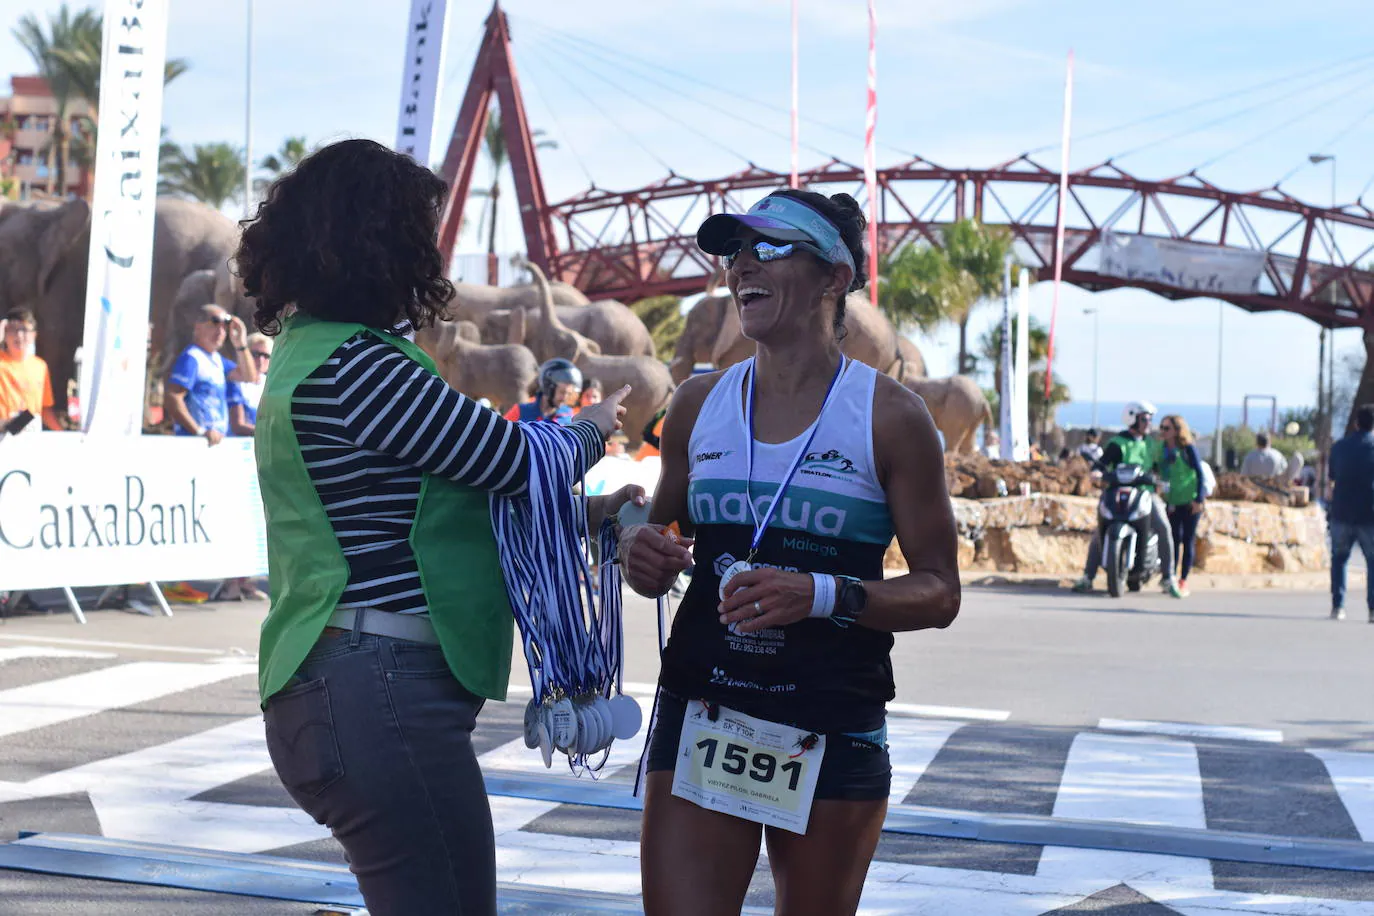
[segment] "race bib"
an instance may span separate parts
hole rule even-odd
[[[708,809],[805,835],[825,746],[825,737],[808,731],[761,720],[721,706],[715,721],[710,720],[705,702],[691,700],[685,713],[674,774],[673,794]]]

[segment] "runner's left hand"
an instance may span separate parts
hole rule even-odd
[[[811,575],[760,567],[738,574],[728,583],[726,598],[719,604],[720,622],[724,625],[738,622],[737,632],[752,633],[771,627],[785,626],[809,617],[814,595],[814,583]],[[760,610],[754,609],[756,600]]]

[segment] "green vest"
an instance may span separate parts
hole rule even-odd
[[[1200,482],[1198,473],[1186,460],[1184,450],[1192,446],[1181,446],[1174,450],[1165,463],[1163,468],[1165,477],[1169,484],[1169,491],[1165,497],[1166,504],[1170,506],[1186,505],[1199,499],[1200,491]]]
[[[1120,448],[1122,456],[1120,464],[1138,465],[1144,474],[1154,470],[1160,465],[1162,448],[1157,441],[1149,437],[1136,438],[1123,434],[1117,434],[1109,440],[1108,445],[1115,443]],[[1154,490],[1153,486],[1145,489]]]
[[[330,357],[338,346],[363,330],[392,345],[433,373],[436,366],[422,350],[403,338],[358,324],[323,321],[299,314],[285,321],[258,409],[255,446],[258,475],[266,518],[271,606],[260,633],[259,684],[262,703],[287,683],[318,639],[349,579],[350,569],[304,463],[292,421],[291,406],[296,387]],[[426,603],[449,668],[465,689],[484,697],[504,701],[510,673],[513,623],[490,519],[488,493],[425,473],[409,539],[419,570]]]

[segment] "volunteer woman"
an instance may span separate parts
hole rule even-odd
[[[1173,537],[1175,556],[1169,559],[1174,567],[1181,595],[1188,595],[1187,582],[1194,560],[1197,528],[1205,510],[1205,495],[1203,491],[1202,460],[1194,444],[1194,437],[1187,422],[1180,415],[1166,415],[1160,422],[1160,430],[1164,446],[1161,474],[1168,484],[1168,491],[1164,497]]]
[[[295,802],[339,839],[373,916],[496,913],[492,821],[470,735],[485,698],[504,699],[511,657],[512,622],[489,518],[488,493],[518,494],[528,487],[530,453],[522,428],[445,386],[429,357],[393,329],[430,325],[453,293],[434,239],[446,186],[426,168],[371,141],[351,140],[325,147],[273,185],[254,219],[247,223],[235,260],[247,294],[257,299],[256,325],[279,339],[256,421],[256,454],[266,520],[272,604],[260,636],[260,685],[269,751],[276,771]],[[603,438],[618,427],[624,388],[562,430],[586,467],[601,457]]]
[[[695,576],[677,613],[663,659],[657,720],[650,742],[641,858],[646,916],[739,914],[764,837],[777,889],[778,914],[853,914],[885,817],[891,774],[885,743],[885,702],[895,696],[890,655],[894,632],[950,625],[960,606],[955,533],[935,427],[922,401],[895,381],[841,355],[845,292],[865,285],[864,218],[852,197],[788,190],[773,193],[744,215],[716,214],[698,229],[698,246],[727,260],[727,280],[746,335],[758,344],[755,357],[730,369],[689,379],[675,392],[663,430],[663,468],[649,524],[627,528],[620,548],[626,579],[641,595],[662,596],[693,557],[662,527],[676,521],[685,535],[695,537]],[[755,779],[752,788],[796,800],[806,828],[785,811],[722,813],[720,781]],[[882,557],[895,532],[911,573],[883,581]],[[719,738],[703,730],[743,722],[742,728]],[[809,803],[803,773],[819,772]],[[758,754],[769,741],[788,744],[783,752]]]

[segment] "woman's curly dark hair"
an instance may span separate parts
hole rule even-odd
[[[447,189],[446,182],[412,159],[367,139],[336,142],[315,152],[271,186],[255,217],[243,222],[243,236],[233,259],[247,295],[258,300],[253,322],[267,335],[280,333],[282,312],[289,304],[321,320],[357,323],[391,330],[406,321],[416,329],[433,325],[454,293],[435,239]]]
[[[771,193],[791,197],[804,203],[820,213],[840,230],[842,240],[850,252],[855,264],[855,272],[849,287],[850,292],[863,289],[867,284],[867,255],[864,245],[865,232],[868,222],[857,201],[850,194],[838,193],[828,197],[820,193],[801,189],[785,188]],[[845,296],[840,296],[837,300],[834,328],[842,340],[845,335]]]

